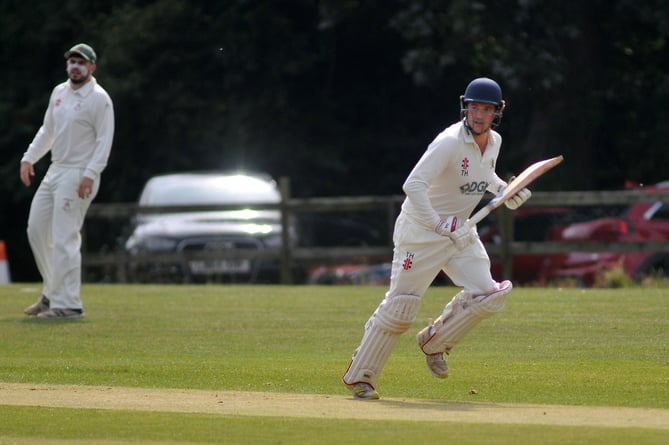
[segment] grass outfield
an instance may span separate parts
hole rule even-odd
[[[434,379],[426,369],[412,335],[430,319],[436,317],[456,290],[448,287],[432,287],[426,295],[415,326],[399,342],[384,371],[378,389],[387,407],[407,404],[427,411],[436,403],[445,410],[443,420],[356,419],[341,417],[314,416],[264,415],[206,412],[173,412],[169,409],[86,407],[84,392],[82,406],[29,404],[0,400],[0,443],[72,443],[76,439],[86,443],[223,443],[246,444],[295,443],[308,444],[376,443],[399,444],[444,441],[461,444],[574,443],[601,444],[663,444],[669,442],[669,428],[630,427],[622,418],[619,426],[555,425],[497,421],[470,423],[449,420],[448,409],[469,410],[497,404],[523,404],[637,408],[655,411],[669,410],[669,289],[515,289],[508,298],[506,310],[479,326],[455,348],[449,360],[451,375],[447,380]],[[173,389],[326,396],[355,410],[375,402],[351,402],[339,379],[361,337],[364,322],[386,290],[378,287],[87,285],[82,289],[87,318],[74,322],[40,322],[22,315],[21,310],[36,299],[40,289],[34,284],[13,284],[0,287],[0,384],[80,385],[86,387]]]

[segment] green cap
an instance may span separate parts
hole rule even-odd
[[[84,43],[80,43],[75,45],[68,51],[64,55],[66,59],[74,55],[78,55],[82,57],[90,62],[94,64],[96,63],[97,57],[95,52],[92,47]]]

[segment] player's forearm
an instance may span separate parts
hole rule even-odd
[[[427,186],[419,181],[411,181],[409,180],[404,184],[403,189],[411,205],[411,216],[427,228],[433,229],[439,222],[442,219],[433,207],[427,193]]]
[[[36,134],[33,140],[24,154],[20,162],[29,162],[30,164],[34,164],[40,160],[50,149],[54,141],[52,136],[50,135],[45,126],[42,126]]]
[[[113,141],[114,129],[115,125],[113,111],[110,103],[108,107],[106,105],[100,109],[100,114],[97,121],[95,148],[94,152],[86,166],[85,176],[94,180],[97,180],[99,176],[106,167],[110,154]]]
[[[487,189],[490,193],[497,194],[503,190],[507,185],[508,184],[496,175],[498,174],[494,174]]]

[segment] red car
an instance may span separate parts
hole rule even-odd
[[[555,231],[573,221],[577,214],[569,207],[552,208],[528,207],[511,212],[514,222],[514,241],[525,242],[541,242],[551,240]],[[540,281],[543,262],[547,256],[546,254],[512,254],[511,278],[514,283],[521,284],[532,284]],[[497,280],[502,280],[504,265],[500,257],[496,255],[491,247],[500,244],[501,239],[498,222],[498,213],[493,213],[477,225],[479,236],[488,249],[491,262],[491,270],[493,277]]]
[[[540,242],[550,239],[552,231],[574,220],[574,212],[569,208],[522,208],[511,213],[514,218],[514,237],[516,241],[523,241]],[[391,269],[391,263],[383,263],[371,265],[357,264],[327,265],[316,267],[310,271],[308,282],[314,284],[347,284],[388,285]],[[545,254],[515,254],[512,259],[512,279],[514,283],[523,284],[537,283],[539,279],[540,270]],[[500,243],[500,236],[498,222],[498,213],[494,212],[476,226],[481,239],[489,249]],[[491,253],[491,269],[494,279],[502,280],[503,270],[503,264],[499,256]],[[445,275],[441,274],[435,280],[435,284],[452,284]],[[393,250],[389,247],[388,253]]]
[[[589,287],[593,286],[603,271],[621,267],[628,276],[636,280],[649,276],[660,274],[669,277],[669,254],[660,252],[633,252],[625,253],[603,252],[574,252],[569,254],[549,255],[544,258],[540,275],[542,282],[572,280],[578,285]],[[665,241],[669,239],[669,204],[657,201],[631,205],[618,216],[601,218],[569,225],[557,231],[557,240],[576,242],[598,241],[603,242],[645,242],[657,240]],[[662,190],[669,193],[669,181],[646,187],[643,190],[655,191]]]

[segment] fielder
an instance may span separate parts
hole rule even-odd
[[[489,258],[474,226],[467,220],[487,190],[496,194],[508,185],[494,172],[502,140],[500,134],[493,130],[500,123],[505,104],[500,86],[492,79],[478,78],[470,82],[461,98],[461,120],[447,128],[435,138],[412,171],[403,186],[406,197],[396,222],[393,238],[394,248],[390,285],[385,297],[366,323],[363,338],[341,380],[357,399],[378,399],[377,383],[383,368],[399,337],[410,328],[416,317],[422,297],[441,269],[462,290],[448,303],[437,319],[417,333],[417,342],[426,358],[427,367],[436,378],[447,378],[448,369],[444,354],[449,354],[453,347],[482,320],[504,309],[506,295],[513,289],[510,281],[496,282],[491,276]],[[515,210],[532,195],[525,187],[504,204]]]
[[[100,186],[100,176],[107,163],[111,148],[114,130],[114,115],[112,102],[106,91],[99,85],[94,77],[97,58],[94,49],[85,44],[77,44],[64,54],[68,80],[56,86],[52,92],[43,123],[21,160],[20,179],[26,187],[31,185],[31,177],[35,175],[33,165],[50,151],[51,163],[32,200],[28,221],[27,235],[39,271],[43,280],[43,293],[36,303],[24,309],[24,313],[42,319],[75,319],[83,317],[83,306],[80,296],[81,274],[81,238],[80,233],[86,213]]]

